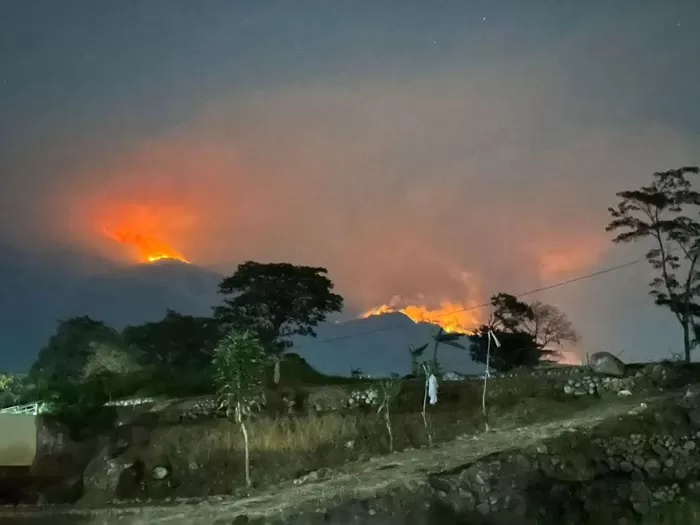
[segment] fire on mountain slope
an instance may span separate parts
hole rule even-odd
[[[362,318],[394,312],[401,312],[416,323],[423,322],[431,323],[440,326],[447,332],[470,334],[480,325],[484,322],[480,317],[476,309],[472,309],[476,304],[457,303],[445,300],[440,302],[439,308],[429,308],[422,305],[409,304],[400,307],[398,300],[393,300],[389,303],[360,314]]]
[[[416,323],[426,322],[441,326],[446,332],[472,334],[481,325],[487,321],[479,316],[479,310],[475,307],[479,304],[475,302],[467,304],[444,301],[440,302],[440,307],[433,309],[417,305],[398,306],[400,300],[396,298],[388,304],[383,305],[366,312],[359,316],[362,318],[396,312],[402,313]],[[558,356],[556,360],[559,364],[572,365],[582,365],[582,359],[574,347],[568,346],[563,348],[557,348]]]
[[[189,261],[178,251],[161,240],[153,238],[149,238],[139,233],[125,229],[116,230],[116,231],[106,228],[102,231],[111,239],[127,246],[138,258],[140,263],[152,263],[165,260],[173,260],[189,264]]]

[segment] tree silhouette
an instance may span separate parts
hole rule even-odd
[[[650,265],[659,273],[650,283],[650,294],[654,297],[656,304],[668,308],[674,315],[682,328],[685,358],[688,363],[691,359],[691,351],[697,340],[690,339],[694,319],[700,316],[700,306],[694,301],[700,294],[700,224],[696,219],[700,210],[700,193],[694,190],[687,176],[700,174],[699,167],[683,167],[679,169],[654,173],[652,184],[635,190],[623,191],[616,194],[620,200],[615,208],[609,208],[612,219],[606,228],[608,232],[621,232],[613,239],[613,243],[627,243],[650,239],[653,246],[645,255]]]
[[[440,364],[438,358],[438,349],[441,344],[443,344],[464,350],[467,350],[463,345],[457,342],[465,334],[451,332],[447,332],[440,326],[436,334],[432,336],[433,340],[433,346],[432,369],[436,374],[440,369]]]
[[[329,313],[341,311],[343,306],[343,298],[332,292],[334,285],[327,275],[327,269],[320,267],[300,266],[287,263],[261,263],[249,261],[238,266],[237,271],[231,276],[224,279],[219,286],[219,293],[224,296],[224,304],[214,309],[214,318],[228,328],[253,332],[267,351],[277,362],[286,349],[292,346],[290,336],[297,335],[317,336],[313,328],[324,321]]]
[[[557,307],[552,305],[536,301],[529,305],[532,312],[532,318],[523,319],[521,326],[523,330],[532,336],[538,348],[544,350],[553,345],[560,347],[565,343],[578,343],[581,337],[577,333],[567,315]]]
[[[183,315],[168,309],[166,314],[162,320],[135,326],[128,326],[122,331],[125,342],[138,348],[143,362],[148,365],[155,365],[170,373],[174,371],[193,370],[206,367],[211,361],[214,349],[221,336],[220,325],[211,318]]]
[[[245,420],[250,413],[253,406],[260,400],[264,393],[264,379],[265,367],[264,350],[259,340],[250,332],[238,333],[232,330],[220,342],[215,350],[213,361],[215,372],[215,384],[219,398],[227,408],[227,415],[232,414],[235,420],[240,426],[244,438],[245,456],[245,474],[247,486],[251,486],[248,431],[246,427]]]
[[[531,304],[526,303],[511,294],[500,293],[491,297],[491,304],[494,309],[490,324],[479,327],[473,335],[469,336],[471,342],[470,353],[473,360],[480,363],[486,363],[488,344],[488,332],[492,331],[500,341],[501,347],[491,346],[491,365],[495,370],[504,371],[520,366],[534,366],[543,361],[552,361],[559,355],[556,351],[547,347],[552,344],[560,344],[566,341],[574,341],[578,338],[566,316],[555,307],[538,302]]]
[[[490,361],[490,367],[501,372],[522,366],[530,367],[535,366],[543,360],[544,354],[538,347],[534,339],[530,334],[520,331],[505,331],[493,330],[501,345],[499,348],[491,344]],[[489,327],[485,325],[477,330],[475,334],[468,336],[471,342],[470,355],[475,362],[486,364],[488,344],[488,335]]]
[[[95,345],[103,345],[120,348],[124,348],[125,344],[121,334],[116,330],[99,321],[94,320],[88,316],[80,316],[59,322],[56,332],[49,340],[47,345],[40,350],[38,357],[31,369],[30,376],[33,381],[41,380],[45,382],[56,380],[61,382],[68,381],[79,382],[82,378],[84,369],[88,361],[94,352]]]

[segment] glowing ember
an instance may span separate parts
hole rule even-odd
[[[182,254],[165,243],[156,239],[148,238],[140,234],[126,230],[113,231],[105,227],[103,231],[107,237],[131,248],[138,257],[140,262],[145,263],[152,263],[167,260],[171,260],[189,264],[189,262]]]
[[[362,314],[360,317],[365,318],[376,315],[380,315],[393,312],[399,312],[404,314],[416,323],[423,322],[431,323],[440,326],[447,332],[469,334],[473,333],[475,329],[483,323],[478,316],[476,310],[466,310],[470,307],[461,303],[455,303],[448,301],[440,301],[440,308],[432,309],[425,306],[415,305],[409,305],[402,307],[398,306],[394,300],[388,304],[380,306]]]

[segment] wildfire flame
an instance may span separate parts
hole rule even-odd
[[[160,261],[169,260],[177,261],[188,264],[190,263],[182,254],[164,242],[156,239],[150,238],[138,233],[124,229],[113,231],[108,228],[104,228],[103,231],[108,238],[128,246],[137,254],[140,262],[145,263],[152,263]]]
[[[426,322],[441,326],[446,332],[470,335],[474,333],[476,329],[485,322],[478,317],[476,309],[468,311],[469,307],[476,306],[476,303],[466,306],[462,303],[456,303],[448,301],[442,301],[439,308],[431,309],[424,306],[410,305],[401,308],[395,304],[397,299],[361,314],[361,318],[397,312],[402,313],[416,323]],[[582,359],[574,347],[558,348],[559,356],[557,362],[561,365],[571,365],[578,366],[582,364]]]
[[[446,332],[468,334],[474,333],[475,329],[483,323],[479,318],[475,310],[467,310],[471,306],[446,300],[440,302],[439,308],[431,309],[425,306],[417,305],[398,306],[395,301],[385,304],[363,313],[360,317],[362,318],[394,312],[401,312],[416,323],[425,322],[435,324],[442,327]]]

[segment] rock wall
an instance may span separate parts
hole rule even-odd
[[[453,471],[431,475],[417,492],[378,495],[376,502],[345,502],[337,513],[347,506],[365,514],[367,520],[355,523],[456,523],[463,519],[470,523],[586,523],[595,518],[602,524],[633,520],[668,502],[700,497],[700,397],[692,387],[680,401],[676,399],[661,407],[647,408],[642,402],[638,410],[619,421],[539,445],[535,450],[516,450],[484,458]],[[160,416],[149,424],[123,421],[111,439],[83,445],[69,443],[60,430],[47,431],[41,450],[55,448],[65,455],[80,457],[80,466],[66,477],[67,469],[61,468],[64,480],[41,498],[46,502],[73,501],[80,498],[104,504],[121,491],[130,498],[129,484],[139,484],[126,478],[138,467],[143,468],[137,452],[148,444],[150,424],[163,423]],[[668,364],[629,367],[623,377],[600,376],[588,367],[517,371],[488,381],[488,399],[551,396],[563,398],[591,395],[600,397],[663,391],[689,381],[698,373],[694,369]],[[378,401],[371,383],[363,386],[322,387],[289,394],[302,411],[354,410],[360,407],[370,408]],[[456,407],[480,406],[482,381],[456,380],[442,382],[437,410],[452,410]],[[166,406],[144,405],[147,415],[165,411],[176,422],[185,418],[211,417],[220,412],[211,399],[205,398]],[[405,382],[399,405],[414,411],[422,404],[423,384],[418,380]],[[290,408],[281,394],[267,402],[283,411]],[[53,467],[54,452],[41,462]],[[435,516],[451,516],[448,521],[433,521]],[[602,512],[614,517],[616,521],[596,516]],[[318,523],[347,523],[342,521],[327,521]],[[307,523],[300,515],[298,525]]]
[[[529,449],[515,449],[489,456],[446,472],[435,473],[426,477],[425,483],[414,488],[382,494],[373,499],[346,501],[330,509],[320,509],[274,519],[253,521],[262,525],[360,524],[365,525],[454,525],[458,524],[483,525],[590,525],[629,525],[643,522],[654,511],[663,511],[666,505],[700,500],[700,396],[696,395],[698,388],[690,388],[684,397],[676,396],[650,407],[642,403],[624,416],[587,430],[568,433],[561,437],[540,443]]]
[[[655,509],[666,504],[700,498],[700,413],[699,398],[691,394],[679,401],[673,400],[650,409],[642,404],[638,411],[585,433],[572,434],[538,446],[535,450],[518,450],[483,459],[456,471],[431,477],[430,484],[437,499],[463,519],[487,523],[553,524],[557,523],[578,524],[590,523],[607,524],[635,523]]]
[[[520,369],[488,379],[487,402],[505,395],[528,397],[537,396],[572,396],[638,393],[681,384],[687,380],[687,374],[677,366],[657,363],[646,365],[628,366],[628,372],[618,377],[599,374],[591,367],[583,366],[530,369]],[[268,392],[252,411],[271,414],[323,412],[350,410],[361,408],[375,408],[381,403],[379,387],[370,381],[364,384],[287,388]],[[141,400],[137,407],[127,403],[120,407],[120,420],[127,422],[146,412],[158,415],[161,422],[174,422],[226,416],[225,412],[211,396],[204,396],[199,398],[158,402],[151,400]],[[460,377],[446,373],[447,378],[440,382],[441,398],[447,402],[438,405],[460,403],[464,406],[480,403],[483,382],[481,378]],[[412,409],[422,404],[424,383],[421,379],[403,380],[402,391],[397,402],[398,412],[404,407]]]

